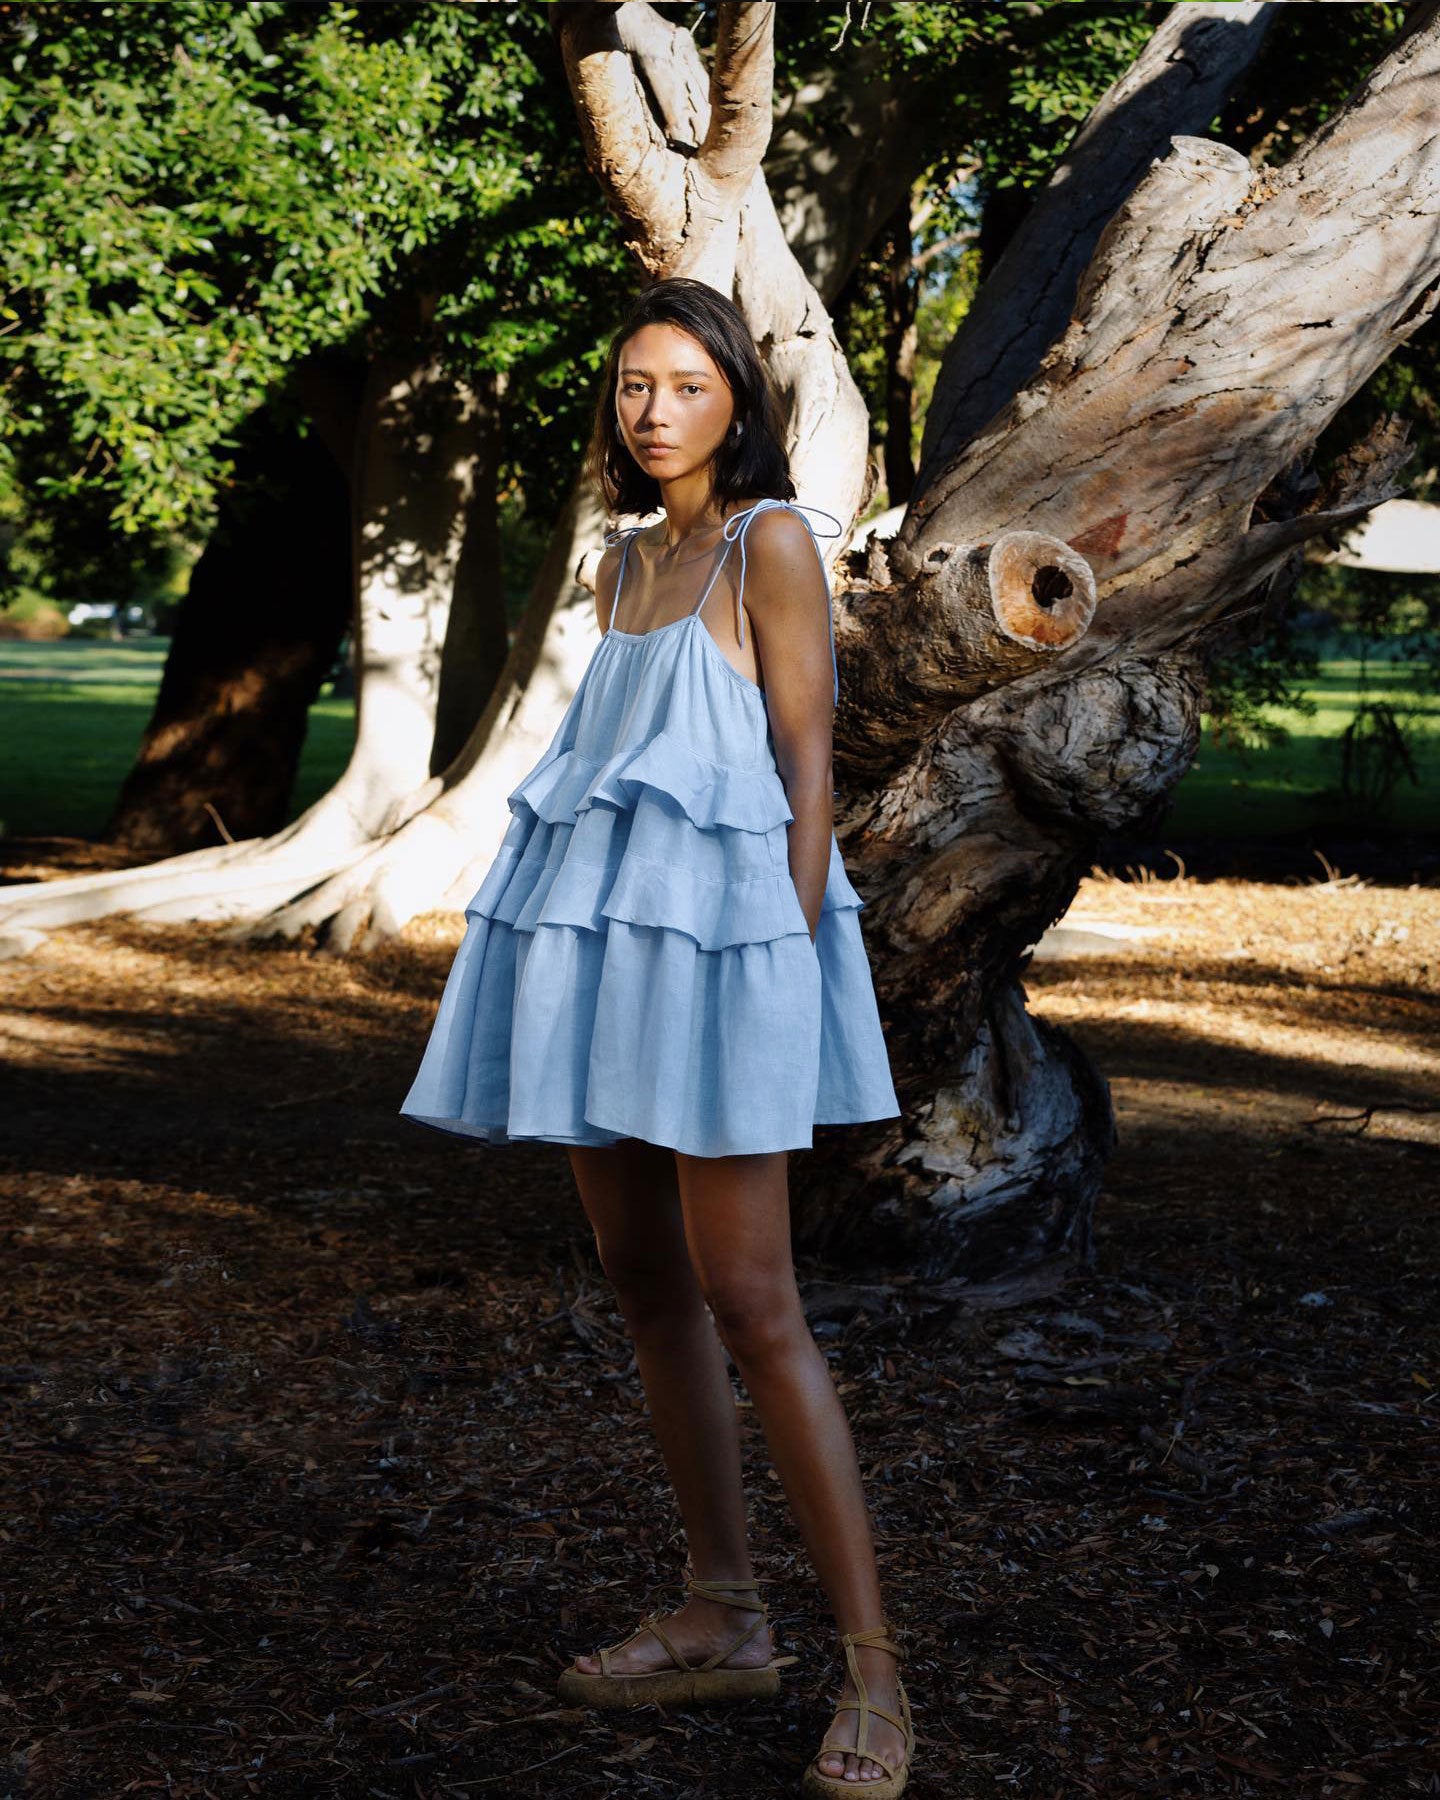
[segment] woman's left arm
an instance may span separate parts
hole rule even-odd
[[[828,584],[811,533],[801,518],[777,508],[764,511],[746,530],[744,599],[763,676],[777,765],[794,818],[789,828],[789,867],[813,942],[817,930],[828,873],[833,825],[833,681]]]

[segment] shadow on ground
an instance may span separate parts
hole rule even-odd
[[[833,1631],[741,1388],[755,1556],[783,1650],[799,1656],[781,1700],[743,1713],[589,1714],[560,1707],[553,1683],[575,1652],[624,1638],[645,1610],[678,1604],[685,1550],[630,1356],[559,1148],[468,1146],[397,1118],[460,926],[435,915],[369,958],[347,961],[118,919],[60,934],[7,970],[8,1065],[1,1193],[10,1292],[3,1374],[11,1471],[5,1506],[7,1792],[52,1796],[253,1794],[754,1797],[791,1794],[829,1719],[841,1671]],[[1437,894],[1432,887],[1093,880],[1085,909],[1166,929],[1128,954],[1030,968],[1031,1005],[1081,1038],[1111,1079],[1121,1137],[1097,1216],[1096,1261],[1050,1301],[976,1317],[902,1287],[886,1310],[817,1313],[812,1323],[851,1413],[919,1734],[913,1795],[1315,1795],[1435,1791],[1436,1446]]]

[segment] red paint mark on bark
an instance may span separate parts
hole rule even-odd
[[[1092,559],[1097,555],[1115,555],[1123,541],[1128,520],[1128,511],[1098,521],[1078,535],[1065,541],[1078,553]]]

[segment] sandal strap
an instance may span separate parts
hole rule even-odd
[[[692,1672],[693,1667],[675,1647],[662,1628],[658,1619],[652,1616],[645,1621],[646,1626],[664,1647],[678,1668],[687,1672]]]
[[[854,1710],[865,1715],[876,1715],[885,1719],[905,1736],[908,1728],[906,1721],[873,1702],[867,1702],[863,1707],[857,1702],[841,1702],[835,1707],[834,1711]],[[846,1750],[857,1751],[858,1746],[845,1746]]]
[[[688,1589],[704,1598],[720,1603],[740,1607],[746,1610],[756,1610],[763,1614],[768,1610],[765,1604],[758,1599],[758,1591],[755,1583],[703,1580],[689,1576],[685,1582]],[[756,1596],[748,1601],[726,1590],[730,1589]]]
[[[766,1626],[768,1607],[759,1600],[755,1582],[709,1581],[689,1576],[686,1583],[688,1589],[704,1598],[741,1608],[757,1615],[747,1630],[731,1644],[713,1653],[700,1667],[701,1672],[707,1672],[724,1663]]]
[[[631,1634],[632,1638],[644,1630],[649,1630],[663,1646],[675,1667],[684,1672],[694,1672],[691,1666],[668,1639],[655,1616],[648,1614]],[[624,1645],[615,1645],[602,1648],[598,1653],[602,1675],[609,1679],[619,1679],[618,1675],[613,1675],[609,1665],[610,1656]],[[623,1643],[630,1642],[628,1637]]]
[[[885,1621],[878,1626],[857,1632],[841,1634],[841,1644],[847,1647],[854,1644],[868,1645],[883,1649],[903,1661],[907,1653],[894,1640],[893,1628]]]
[[[857,1632],[841,1634],[847,1665],[858,1696],[857,1701],[841,1703],[835,1710],[854,1710],[860,1713],[856,1744],[845,1748],[857,1755],[867,1755],[884,1766],[890,1767],[868,1749],[869,1720],[872,1713],[884,1718],[906,1737],[908,1756],[911,1728],[908,1718],[908,1700],[897,1680],[897,1690],[907,1717],[903,1720],[871,1701],[853,1649],[858,1644],[882,1649],[901,1660],[906,1652],[894,1641],[890,1622],[882,1620],[880,1625]]]

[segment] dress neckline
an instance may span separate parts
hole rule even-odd
[[[826,590],[826,612],[832,662],[833,702],[839,704],[838,665],[835,652],[833,609],[830,598],[828,573],[815,531],[806,513],[813,511],[830,520],[836,530],[825,535],[838,536],[844,532],[842,522],[816,507],[767,495],[730,516],[722,525],[722,548],[698,601],[689,613],[640,634],[618,631],[613,622],[618,611],[631,541],[649,526],[622,528],[606,535],[606,546],[625,540],[605,637],[615,635],[634,643],[700,617],[703,607],[729,557],[730,549],[738,541],[740,548],[740,576],[735,595],[736,638],[743,650],[745,639],[743,598],[746,561],[746,539],[748,527],[755,517],[771,507],[793,512],[808,529],[819,563]],[[763,698],[766,690],[734,667],[707,627],[702,626],[715,654],[734,677]]]
[[[700,617],[697,613],[690,613],[644,632],[630,632],[614,626],[609,627],[604,635],[637,641],[672,629],[678,625],[686,623],[688,619]]]
[[[640,643],[690,623],[698,624],[702,633],[719,664],[746,690],[764,700],[765,692],[760,685],[734,667],[717,642],[698,612],[693,612],[660,626],[641,633],[627,632],[611,625],[602,636],[602,645],[613,638],[633,643]]]

